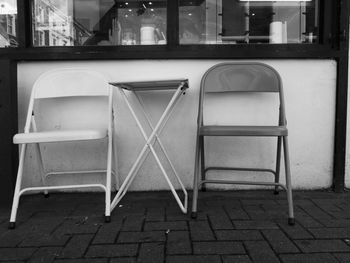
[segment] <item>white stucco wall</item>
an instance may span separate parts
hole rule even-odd
[[[289,134],[291,165],[293,176],[293,185],[295,189],[325,188],[331,186],[332,170],[335,100],[336,78],[336,63],[331,60],[267,60],[261,61],[273,66],[280,74],[284,84]],[[175,78],[189,78],[190,89],[179,103],[163,132],[161,137],[168,150],[170,156],[186,187],[191,189],[193,179],[196,125],[199,88],[201,77],[208,68],[221,61],[217,60],[144,60],[136,61],[46,62],[19,63],[18,74],[19,127],[22,131],[32,85],[40,74],[51,69],[63,67],[78,67],[91,68],[104,74],[112,81],[130,81]],[[209,164],[247,165],[254,167],[274,168],[275,141],[258,139],[229,139],[219,138],[208,140],[207,147],[210,152],[207,156]],[[143,139],[117,89],[115,95],[115,104],[117,111],[115,139],[120,177],[125,177],[143,145]],[[81,169],[96,166],[103,167],[106,158],[101,150],[103,145],[95,144],[90,149],[77,143],[68,148],[64,147],[47,146],[43,149],[45,161],[49,162],[47,169]],[[156,190],[169,189],[150,154],[132,186],[131,190]],[[240,100],[232,104],[229,97],[218,107],[225,111],[215,116],[215,121],[227,123],[232,116],[241,121],[245,120],[249,111],[237,111],[235,106],[244,106],[245,101]],[[154,95],[148,94],[143,97],[154,120],[158,119],[169,98],[166,94]],[[25,173],[24,185],[35,185],[40,183],[34,152],[30,146]],[[260,119],[262,110],[267,105],[255,106],[251,113]],[[91,176],[80,176],[73,179],[61,178],[65,181],[92,181]]]

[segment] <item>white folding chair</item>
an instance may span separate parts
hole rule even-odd
[[[59,69],[57,70],[49,71],[40,76],[34,84],[30,99],[24,132],[15,135],[13,139],[13,143],[21,145],[18,171],[10,220],[9,228],[15,228],[15,224],[19,201],[22,194],[32,191],[43,191],[46,196],[50,190],[85,188],[101,188],[105,193],[105,221],[110,222],[111,184],[111,173],[116,174],[112,170],[112,162],[115,151],[113,145],[113,99],[112,88],[104,77],[100,74],[96,72],[84,69]],[[107,140],[107,165],[106,169],[82,171],[70,171],[48,172],[44,170],[43,157],[41,151],[40,143],[52,143],[73,142],[78,143],[102,139]],[[43,186],[22,188],[23,168],[28,144],[34,144],[37,156]],[[71,184],[48,186],[46,180],[48,176],[57,175],[93,174],[95,173],[106,173],[106,180],[105,184],[101,183],[87,184]],[[49,113],[40,111],[40,103],[45,103],[54,109],[54,113],[50,113],[49,120],[50,125],[42,124],[40,128],[38,118],[42,120],[45,115]],[[83,119],[88,120],[92,113],[96,117],[90,121],[82,121]],[[67,113],[63,114],[63,109],[68,112],[68,117],[65,123],[64,117],[67,117]],[[66,107],[67,101],[71,102],[70,107]],[[83,104],[83,108],[78,106]]]

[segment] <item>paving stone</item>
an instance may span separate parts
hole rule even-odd
[[[319,219],[319,220],[322,224],[324,226],[328,228],[349,228],[350,226],[350,219]],[[342,213],[343,218],[344,217],[344,213]]]
[[[95,204],[97,205],[92,205],[92,200],[88,200],[90,201],[87,203],[78,204],[78,205],[70,215],[73,216],[87,216],[85,215],[94,216],[100,216],[104,215],[105,211],[104,201],[100,200],[102,201]]]
[[[242,208],[230,207],[226,206],[225,209],[231,220],[246,220],[251,219],[248,215]]]
[[[208,215],[209,219],[212,229],[233,229],[233,227],[232,223],[230,219],[223,209],[212,209],[212,210],[208,212]]]
[[[188,231],[172,231],[168,233],[167,237],[166,252],[168,255],[173,254],[179,254],[177,255],[184,254],[191,254],[192,252],[191,243],[189,233]]]
[[[147,231],[145,232],[121,232],[118,238],[117,242],[120,243],[126,243],[155,242],[161,242],[166,240],[166,232],[164,231]]]
[[[114,258],[110,260],[109,263],[134,263],[136,262],[136,258]]]
[[[287,234],[289,238],[294,239],[312,239],[313,237],[310,232],[309,232],[302,227],[297,223],[296,224],[292,226],[287,223],[288,222],[283,221],[277,225]]]
[[[332,200],[328,200],[322,199],[321,200],[313,199],[313,201],[317,206],[318,207],[329,214],[333,217],[336,214],[344,212],[345,211],[341,208],[337,206],[335,202],[332,202]]]
[[[278,229],[278,227],[275,222],[267,221],[250,220],[248,221],[234,220],[233,223],[237,230],[238,229],[248,229],[246,230],[253,229],[259,230],[264,229]]]
[[[281,230],[276,230],[272,229],[270,230],[262,230],[263,235],[265,236],[267,240],[270,244],[275,252],[279,254],[284,253],[297,253],[300,251],[299,250],[291,241]]]
[[[160,263],[164,262],[164,244],[162,243],[142,243],[141,246],[138,258],[137,257],[137,262],[144,263]]]
[[[296,198],[294,195],[294,205],[297,207],[313,206],[316,204],[310,199],[312,198]],[[283,200],[283,203],[286,204],[287,204],[287,200]]]
[[[321,219],[319,218],[328,219],[332,219],[333,217],[329,214],[323,210],[321,209],[316,205],[312,203],[308,204],[300,204],[299,207],[301,207],[304,211],[315,219]]]
[[[164,221],[165,219],[165,208],[163,207],[153,207],[151,208],[147,208],[146,216],[145,220],[148,221]]]
[[[41,247],[33,254],[28,262],[29,263],[49,263],[54,261],[56,257],[58,257],[62,249],[61,247]]]
[[[273,220],[277,219],[281,220],[282,219],[287,221],[288,215],[288,209],[287,207],[283,207],[279,208],[278,207],[266,209],[264,205],[264,207],[265,211],[262,218],[260,220],[264,218],[264,219],[269,220]]]
[[[214,198],[210,197],[210,199],[205,201],[206,206],[212,208],[217,208],[218,206],[219,205],[233,207],[240,207],[241,205],[240,200],[235,200],[231,198],[226,198],[228,197],[220,196],[222,197]]]
[[[249,256],[245,255],[232,255],[228,256],[224,255],[223,257],[222,255],[223,260],[223,263],[252,263],[251,258],[250,260]]]
[[[55,217],[49,216],[50,217],[40,216],[34,216],[30,218],[25,223],[21,225],[17,225],[15,231],[17,230],[23,234],[26,233],[26,234],[33,233],[41,233],[46,234],[50,233],[61,224],[64,220],[64,218]]]
[[[162,230],[166,230],[164,231],[171,230],[169,231],[182,230],[186,230],[188,229],[187,224],[185,221],[174,221],[170,222],[146,222],[144,228],[145,231]]]
[[[194,241],[206,241],[215,240],[214,234],[210,227],[208,222],[206,221],[190,221],[190,231],[191,239]]]
[[[113,243],[117,240],[117,236],[122,226],[122,220],[120,219],[114,219],[112,222],[104,224],[100,227],[95,236],[92,242],[92,244],[102,244]]]
[[[189,256],[167,256],[166,261],[166,263],[202,263],[206,262],[215,263],[221,263],[221,260],[219,256],[217,255],[204,255],[206,256],[198,255],[193,255]]]
[[[145,219],[145,216],[143,215],[130,215],[128,216],[127,216],[122,227],[122,231],[142,231],[143,224]]]
[[[131,216],[143,217],[145,215],[146,211],[145,203],[139,205],[138,206],[136,202],[132,202],[132,204],[126,204],[124,203],[128,201],[124,199],[128,198],[129,197],[127,196],[121,201],[125,204],[119,204],[115,210],[113,212],[118,215],[120,215],[124,217]],[[143,200],[144,202],[148,200],[144,196]]]
[[[349,263],[350,261],[350,253],[336,253],[332,255],[337,258],[339,262],[344,263]]]
[[[235,241],[254,240],[263,240],[263,237],[259,231],[255,230],[216,230],[215,233],[218,240],[228,240]]]
[[[218,241],[214,242],[193,242],[193,253],[196,254],[201,254],[206,255],[213,254],[217,255],[226,254],[244,254],[245,252],[243,245],[239,242],[233,242]]]
[[[108,261],[108,259],[58,259],[53,262],[55,263],[107,263]]]
[[[302,251],[302,252],[307,253],[312,253],[331,252],[350,252],[350,246],[346,245],[342,240],[296,240],[295,242]]]
[[[331,254],[325,253],[318,253],[320,254],[314,253],[316,254],[304,254],[280,255],[280,257],[283,263],[337,263],[338,261]]]
[[[349,239],[350,237],[350,228],[312,228],[308,230],[318,239]]]
[[[137,253],[138,244],[114,244],[112,245],[106,244],[102,245],[90,245],[86,254],[86,257],[96,258],[101,257],[135,257]]]
[[[246,212],[249,216],[250,219],[255,220],[262,220],[266,219],[265,216],[265,210],[259,205],[244,205],[243,207]]]
[[[319,222],[315,220],[315,219],[308,215],[304,212],[301,213],[297,212],[295,214],[295,218],[297,222],[305,228],[316,228],[323,227],[323,225]]]
[[[344,210],[344,211],[340,213],[341,212],[334,213],[334,217],[341,219],[350,219],[350,213],[349,209],[348,209]]]
[[[277,200],[273,200],[264,198],[265,199],[242,199],[241,202],[242,205],[245,206],[249,207],[250,206],[257,206],[268,205],[275,208],[277,205],[278,207],[278,202],[275,201]],[[273,193],[273,191],[270,192]]]
[[[60,236],[55,235],[43,234],[37,233],[36,235],[30,236],[22,241],[19,245],[19,247],[32,247],[51,246],[64,246],[67,242],[70,237],[67,235],[58,235]]]
[[[96,233],[99,228],[103,223],[102,221],[102,217],[98,219],[95,217],[96,218],[92,218],[85,216],[83,217],[72,217],[68,218],[55,230],[53,234],[57,236],[62,235],[81,234],[85,234]]]
[[[69,241],[62,251],[59,257],[62,258],[78,258],[82,257],[89,245],[94,235],[88,234],[84,235],[74,235]]]
[[[169,221],[179,221],[188,220],[189,217],[188,214],[184,214],[180,209],[178,206],[174,206],[176,207],[166,207],[166,220]]]
[[[31,218],[27,220],[29,221],[22,223],[24,224],[17,225],[15,229],[9,230],[6,229],[3,233],[0,233],[0,247],[15,247],[25,239],[36,239],[38,236],[38,232],[42,235],[47,235],[53,231],[62,221],[61,219],[51,218],[49,220],[45,220],[45,218]]]
[[[3,233],[0,236],[0,248],[3,247],[15,247],[25,239],[30,237],[27,236],[30,234],[15,232],[8,231]],[[17,229],[13,230],[16,231],[16,230]]]
[[[264,263],[268,262],[271,263],[280,262],[279,260],[269,245],[266,241],[245,241],[244,243],[249,255],[252,258],[254,263]]]
[[[8,260],[25,260],[30,258],[33,253],[38,249],[35,248],[0,248],[0,259],[5,261]]]

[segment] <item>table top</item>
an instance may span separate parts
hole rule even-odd
[[[147,81],[125,82],[111,82],[108,84],[115,86],[128,90],[133,91],[141,91],[160,90],[168,90],[177,89],[181,83],[185,83],[184,84],[182,88],[183,90],[188,88],[188,79],[173,79],[169,80],[153,80]]]

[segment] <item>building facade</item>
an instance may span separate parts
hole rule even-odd
[[[15,117],[15,122],[4,138],[10,140],[14,132],[23,128],[23,123],[31,87],[38,76],[46,70],[61,67],[82,67],[94,69],[102,73],[112,81],[121,81],[175,78],[189,78],[190,88],[166,130],[167,135],[165,143],[169,145],[170,155],[175,156],[175,163],[187,188],[191,188],[193,175],[197,106],[200,81],[205,71],[214,64],[225,61],[261,61],[274,67],[281,75],[285,87],[288,124],[290,132],[293,185],[297,189],[332,188],[341,192],[348,182],[345,162],[348,74],[349,22],[348,3],[344,1],[313,0],[309,1],[232,1],[225,0],[157,1],[63,0],[59,1],[33,0],[17,2],[18,48],[0,50],[0,58],[7,67],[15,67],[16,77],[7,80],[8,90],[6,94],[13,102],[3,113]],[[273,141],[263,145],[258,141],[239,141],[227,143],[219,140],[206,142],[214,154],[208,157],[210,165],[218,160],[226,164],[253,162],[252,166],[272,166],[274,155],[264,159],[273,147]],[[115,98],[119,116],[116,126],[116,141],[120,174],[124,178],[136,156],[138,147],[143,145],[143,140],[116,92]],[[54,149],[46,149],[46,156],[52,164],[51,168],[78,169],[91,165],[103,163],[105,157],[101,154],[87,160],[77,144],[71,149],[59,153]],[[166,190],[166,183],[159,180],[160,174],[155,164],[148,161],[133,186],[133,190]],[[155,98],[146,97],[149,109],[156,119],[166,100],[165,95]],[[25,168],[29,175],[24,183],[28,185],[37,184],[39,180],[35,160]],[[10,159],[15,163],[17,150],[6,141],[6,147],[15,153]],[[221,114],[217,120],[225,122],[231,118],[231,114]],[[235,112],[234,105],[223,105],[224,112]],[[14,174],[16,166],[9,166],[2,173]],[[254,108],[257,118],[265,105]],[[235,147],[234,153],[226,151],[228,145]],[[237,118],[242,121],[247,117],[241,112]],[[179,128],[183,131],[180,139],[176,137]],[[98,146],[91,150],[98,153]],[[86,177],[75,180],[90,180]]]

